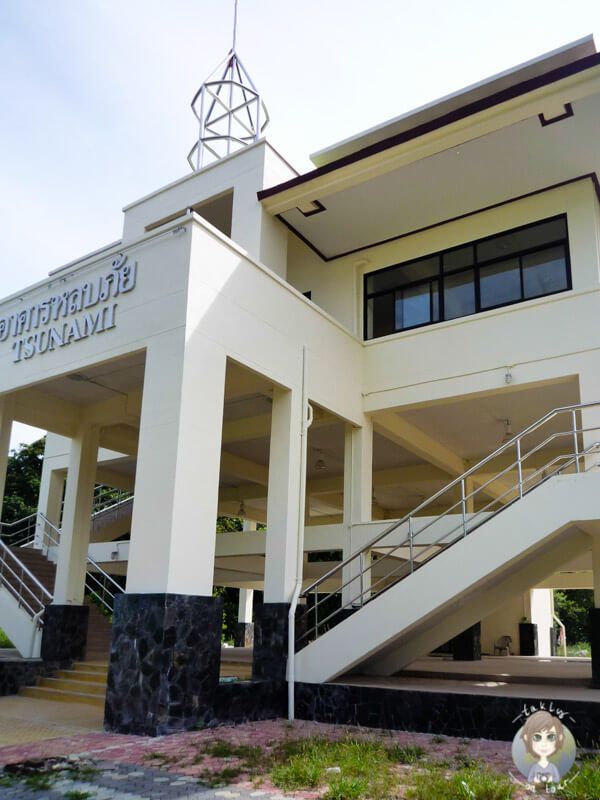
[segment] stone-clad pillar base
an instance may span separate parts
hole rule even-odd
[[[254,642],[254,623],[239,622],[235,624],[234,635],[234,647],[252,647]]]
[[[600,688],[600,608],[592,608],[590,612],[591,655],[592,675],[592,686],[595,688]]]
[[[252,680],[273,680],[282,681],[286,679],[286,672],[288,645],[288,617],[290,604],[283,602],[277,603],[263,603],[255,608],[255,621]]]
[[[46,609],[43,618],[44,623],[43,628],[40,658],[45,661],[58,662],[62,664],[69,664],[84,657],[87,639],[89,608],[84,605],[48,605]]]
[[[481,623],[478,622],[451,640],[453,660],[470,661],[481,660]]]
[[[172,594],[125,594],[116,597],[113,621],[104,724],[106,730],[139,735],[159,735],[194,728],[208,711],[216,693],[219,680],[223,598]]]

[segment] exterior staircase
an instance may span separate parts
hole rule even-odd
[[[104,707],[105,701],[108,667],[107,663],[99,663],[87,661],[75,663],[70,670],[58,670],[53,677],[38,678],[35,686],[22,686],[19,691],[20,696],[63,702],[81,703]]]
[[[100,662],[107,663],[109,655],[112,626],[110,618],[99,609],[97,605],[86,598],[85,605],[89,607],[87,638],[85,657],[86,662]]]
[[[583,419],[595,403],[555,409],[419,505],[410,514],[392,524],[311,585],[301,595],[308,603],[295,619],[296,594],[289,618],[297,652],[290,667],[291,680],[315,684],[337,680],[348,674],[392,675],[501,607],[507,600],[545,579],[569,559],[591,548],[589,534],[600,534],[600,427],[590,427],[590,418]],[[443,515],[427,516],[428,507],[435,507],[441,496],[459,498]],[[332,608],[333,595],[342,601]]]
[[[54,586],[56,571],[56,565],[47,559],[43,552],[32,547],[10,547],[11,552],[33,575],[44,587],[51,594],[54,590]],[[34,589],[34,582],[25,575],[24,581],[30,588]],[[8,580],[12,583],[14,589],[17,590],[16,581],[9,576]]]

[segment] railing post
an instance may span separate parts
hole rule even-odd
[[[521,451],[521,443],[519,437],[516,442],[517,461],[518,475],[519,496],[520,500],[523,496],[522,474]]]
[[[359,578],[360,600],[360,606],[362,607],[363,603],[364,583],[364,553],[362,550],[359,555],[359,564],[360,574]]]
[[[412,516],[408,519],[409,525],[409,550],[410,572],[412,573],[414,570],[413,544],[413,529]]]
[[[318,588],[319,587],[315,586],[314,594],[315,602],[314,608],[315,612],[315,639],[318,638]]]
[[[465,484],[465,480],[463,477],[461,480],[461,499],[462,519],[463,533],[463,537],[466,537],[466,505]]]
[[[574,449],[575,463],[576,473],[580,473],[579,459],[579,455],[577,433],[577,429],[576,412],[574,408],[571,413],[572,415],[573,441],[574,445]]]

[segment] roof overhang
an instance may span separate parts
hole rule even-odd
[[[326,261],[486,208],[589,175],[600,171],[600,156],[596,134],[600,124],[600,55],[594,52],[572,61],[573,56],[594,48],[590,38],[537,60],[376,129],[384,133],[399,125],[397,132],[354,150],[307,173],[258,194],[266,211],[277,216]],[[372,130],[351,141],[361,143],[376,134]]]

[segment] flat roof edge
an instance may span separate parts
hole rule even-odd
[[[596,49],[593,34],[586,36],[495,74],[408,111],[400,115],[317,151],[309,156],[317,168],[326,164],[378,140],[385,139],[407,127],[413,127],[419,122],[423,122],[435,112],[437,107],[442,112],[478,99],[477,95],[487,88],[488,94],[506,87],[510,80],[531,78],[596,53]],[[460,103],[462,97],[465,101]]]
[[[314,169],[304,174],[275,186],[258,192],[258,199],[263,200],[308,182],[312,180],[411,140],[466,118],[486,109],[528,93],[542,87],[600,65],[600,53],[596,53],[520,82],[448,112],[428,121],[364,147]]]

